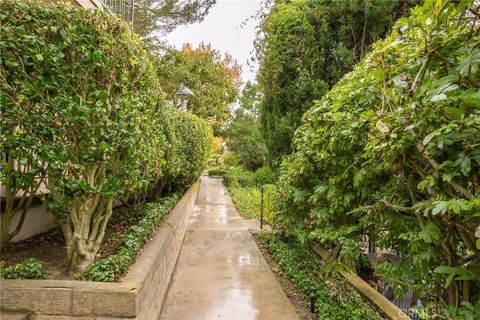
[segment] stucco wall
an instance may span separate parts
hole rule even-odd
[[[37,204],[32,206],[25,216],[25,220],[23,224],[19,234],[15,236],[12,240],[13,242],[17,242],[25,239],[37,234],[48,232],[57,226],[54,215],[50,212],[41,204]],[[13,232],[15,229],[21,216],[21,211],[18,211],[14,217],[10,226],[10,232]]]

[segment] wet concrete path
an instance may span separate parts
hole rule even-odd
[[[198,196],[168,294],[160,316],[160,320],[204,320],[217,319],[240,320],[299,320],[298,316],[262,256],[242,219],[241,219],[220,180],[206,177],[202,177]]]

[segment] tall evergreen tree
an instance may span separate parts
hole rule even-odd
[[[157,49],[164,46],[159,36],[162,36],[169,32],[173,31],[177,26],[195,23],[203,21],[210,9],[216,2],[216,0],[135,0],[134,31],[141,36],[146,43],[153,49]]]
[[[257,43],[257,57],[260,63],[260,71],[258,77],[260,87],[263,97],[260,106],[260,119],[268,150],[269,162],[273,165],[278,164],[280,157],[291,153],[291,142],[294,131],[300,124],[303,113],[311,107],[314,100],[318,99],[361,59],[372,43],[386,35],[396,20],[408,13],[408,9],[421,1],[415,0],[392,1],[388,0],[277,0],[263,20]]]

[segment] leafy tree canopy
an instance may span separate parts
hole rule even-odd
[[[236,153],[240,160],[241,165],[248,170],[254,171],[265,164],[266,156],[266,150],[265,143],[262,136],[256,115],[256,107],[257,85],[248,82],[244,88],[240,100],[240,107],[235,111],[235,116],[227,131],[227,146],[231,151]]]
[[[307,0],[285,1],[280,0],[274,2],[270,12],[265,16],[256,44],[260,68],[258,79],[264,97],[260,106],[261,123],[268,149],[270,162],[275,164],[280,156],[291,153],[291,141],[293,133],[300,124],[303,113],[312,106],[312,101],[318,99],[342,77],[365,53],[373,42],[386,34],[396,19],[406,14],[409,7],[419,1],[408,1],[374,0],[370,1],[352,0]]]
[[[230,107],[237,99],[241,82],[240,78],[241,68],[238,64],[229,54],[221,55],[220,52],[212,48],[210,44],[201,43],[197,49],[186,43],[181,50],[170,49],[160,58],[158,58],[157,68],[162,84],[162,88],[166,93],[168,98],[174,99],[176,90],[183,85],[187,87],[193,91],[195,95],[189,99],[188,106],[189,111],[209,121],[214,129],[215,135],[219,134],[224,125],[231,117]]]
[[[258,90],[258,84],[253,83],[248,80],[242,91],[241,95],[239,99],[240,107],[246,110],[256,119],[258,115],[259,107],[260,94]]]
[[[180,25],[185,24],[189,24],[203,21],[210,9],[216,2],[216,0],[135,0],[134,31],[142,37],[146,43],[152,46],[157,46],[162,42],[158,37],[170,32]]]

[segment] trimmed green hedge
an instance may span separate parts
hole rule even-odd
[[[216,176],[220,177],[224,176],[227,172],[226,170],[220,169],[212,169],[208,171],[208,175],[211,176]]]
[[[49,6],[38,2],[8,1],[0,1],[0,94],[2,149],[7,155],[7,162],[2,157],[0,181],[7,189],[7,206],[13,214],[18,208],[13,195],[20,189],[33,194],[41,180],[51,192],[44,198],[50,210],[56,215],[66,239],[67,257],[73,270],[81,270],[93,261],[101,244],[114,201],[119,199],[138,202],[185,188],[197,179],[205,165],[211,145],[212,134],[209,124],[196,116],[177,110],[165,99],[151,57],[140,40],[122,20],[102,10],[90,10],[63,4]],[[10,225],[10,214],[2,215],[2,225]],[[8,230],[2,227],[2,237]],[[74,239],[74,235],[81,235],[81,239]]]
[[[213,132],[209,124],[204,120],[190,113],[179,113],[175,122],[176,128],[175,127],[176,140],[175,149],[179,159],[178,167],[180,168],[180,172],[175,178],[175,185],[181,188],[190,185],[197,180],[202,173],[205,167],[210,153],[213,136]]]
[[[240,186],[244,187],[255,186],[255,181],[253,177],[252,176],[248,176],[232,175],[227,173],[223,178],[226,185],[227,186]]]

